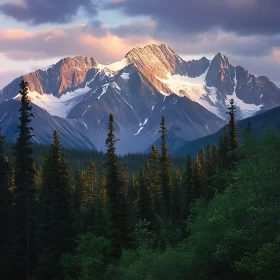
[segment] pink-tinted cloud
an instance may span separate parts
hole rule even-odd
[[[14,40],[23,39],[27,39],[31,38],[35,36],[34,34],[25,30],[19,29],[8,29],[5,31],[0,31],[0,41],[5,40]]]
[[[273,51],[273,57],[276,62],[280,64],[280,47],[278,48],[274,48]]]
[[[31,61],[48,60],[55,58],[60,58],[80,55],[93,57],[103,64],[113,62],[123,58],[126,53],[134,47],[143,46],[153,43],[166,43],[179,54],[189,57],[198,56],[196,57],[208,56],[211,60],[212,56],[220,51],[231,58],[235,66],[239,64],[243,66],[253,73],[260,75],[265,75],[275,81],[277,80],[276,73],[279,73],[280,65],[280,36],[276,35],[272,36],[241,36],[231,33],[223,33],[219,31],[203,33],[191,36],[182,36],[179,41],[177,36],[165,36],[164,30],[160,33],[155,32],[155,21],[140,21],[123,24],[118,27],[110,27],[99,22],[95,21],[90,25],[78,25],[67,28],[56,28],[44,29],[33,32],[27,32],[23,30],[14,30],[10,29],[0,33],[0,52],[4,58],[12,60],[19,64],[26,63],[27,66],[31,64]],[[5,71],[9,63],[0,63],[0,70]],[[38,69],[40,65],[38,62]]]
[[[81,55],[94,57],[101,62],[110,62],[121,58],[132,48],[139,45],[143,46],[151,43],[155,43],[158,41],[146,35],[140,36],[130,34],[124,38],[111,33],[107,26],[101,25],[101,27],[106,31],[100,36],[95,36],[95,34],[87,30],[85,25],[78,25],[73,27],[63,29],[61,28],[54,28],[37,31],[32,33],[28,32],[7,30],[0,33],[0,50],[6,58],[17,60],[46,59],[45,58],[72,56]],[[16,34],[20,35],[17,38]]]

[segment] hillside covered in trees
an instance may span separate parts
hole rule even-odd
[[[27,97],[28,84],[21,81],[21,103],[17,141],[13,146],[5,144],[5,137],[0,133],[0,193],[1,239],[3,246],[0,255],[1,279],[80,280],[94,279],[117,280],[246,279],[280,279],[280,135],[272,131],[264,131],[261,140],[252,131],[250,123],[243,132],[242,142],[238,137],[238,127],[235,120],[235,105],[232,99],[228,107],[229,125],[220,138],[219,146],[205,146],[193,159],[190,155],[183,159],[170,157],[166,142],[167,132],[164,116],[159,126],[161,137],[161,146],[159,150],[153,145],[150,153],[118,157],[115,145],[117,140],[114,134],[114,116],[109,115],[107,142],[107,153],[65,150],[61,146],[59,134],[54,130],[53,143],[50,147],[32,145],[32,127],[31,129],[32,108]]]

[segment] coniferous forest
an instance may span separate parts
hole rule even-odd
[[[195,157],[170,158],[166,140],[167,130],[164,116],[159,122],[159,132],[161,136],[161,147],[152,146],[150,154],[130,154],[119,158],[116,148],[116,138],[114,132],[114,115],[110,115],[108,121],[108,134],[105,140],[108,153],[104,154],[94,151],[73,151],[62,149],[58,132],[53,132],[53,144],[49,147],[32,144],[32,108],[28,99],[28,85],[23,80],[20,85],[21,103],[16,144],[5,144],[5,138],[0,132],[0,192],[1,238],[2,243],[0,256],[1,270],[1,279],[80,280],[98,279],[121,280],[242,279],[280,279],[280,135],[273,131],[264,131],[262,137],[257,137],[249,124],[243,132],[242,142],[238,137],[238,126],[236,122],[234,99],[228,105],[229,130],[225,129],[218,145],[202,147]]]

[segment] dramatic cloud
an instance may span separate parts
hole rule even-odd
[[[216,28],[226,31],[235,32],[238,34],[273,34],[280,33],[280,19],[279,15],[280,7],[280,0],[187,0],[140,0],[127,0],[125,1],[111,1],[107,8],[123,9],[124,13],[130,16],[150,16],[157,24],[157,30],[167,30],[178,34],[178,32],[189,33],[197,32],[202,33]]]
[[[16,30],[17,38],[9,35],[14,33],[9,30],[2,32],[0,30],[0,53],[2,53],[4,57],[15,60],[30,60],[43,59],[57,57],[63,57],[81,55],[94,57],[99,61],[103,63],[112,62],[122,58],[125,54],[127,52],[134,47],[141,46],[152,43],[157,43],[157,41],[149,37],[133,36],[128,36],[125,38],[121,38],[113,34],[107,29],[102,36],[96,36],[89,31],[87,25],[78,25],[70,28],[53,28],[26,34],[26,30]],[[99,29],[106,28],[101,26]],[[100,33],[101,31],[96,32]]]
[[[178,37],[178,33],[171,33],[164,30],[157,30],[155,22],[150,20],[146,21],[142,20],[123,24],[117,27],[113,27],[103,24],[99,21],[93,21],[85,27],[86,32],[93,35],[93,36],[100,37],[108,36],[109,33],[123,39],[132,37],[137,38],[154,38],[156,41],[163,42],[171,46],[177,52],[187,55],[208,54],[213,54],[219,52],[219,51],[227,53],[229,55],[247,56],[254,57],[271,55],[274,49],[280,47],[280,34],[270,35],[271,36],[261,35],[238,35],[232,32],[227,32],[227,33],[216,30],[210,32],[198,33],[196,34],[192,33],[185,36]]]
[[[98,9],[98,1],[94,0],[22,0],[19,2],[5,3],[0,6],[0,11],[6,15],[10,16],[19,21],[28,22],[32,24],[53,23],[65,23],[71,21],[77,14],[80,8],[82,8],[88,13],[92,16],[97,15]]]

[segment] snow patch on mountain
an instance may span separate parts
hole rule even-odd
[[[133,135],[137,136],[141,131],[144,127],[140,127],[137,133]]]
[[[0,121],[4,120],[3,119],[7,114],[6,112],[3,116],[2,114]]]
[[[28,94],[29,99],[30,97],[31,102],[35,104],[48,112],[50,115],[59,117],[66,118],[68,113],[73,106],[81,101],[85,94],[91,90],[92,89],[87,86],[84,87],[71,92],[68,92],[64,94],[59,98],[51,94],[46,94],[42,95],[39,93],[35,91],[29,91]],[[19,94],[12,99],[20,99],[20,94]]]
[[[234,102],[236,106],[241,108],[242,109],[241,112],[243,118],[247,118],[253,115],[257,112],[261,110],[262,104],[261,105],[249,104],[246,103],[242,100],[237,97],[235,92],[234,91],[233,95],[228,95],[227,98],[226,103],[229,104],[230,99],[234,99]]]
[[[140,122],[139,126],[143,126],[148,122],[148,118],[146,118],[144,122],[145,123],[142,123]]]
[[[117,62],[107,65],[98,64],[98,66],[97,67],[101,69],[106,69],[106,68],[112,71],[118,71],[124,68],[128,65],[127,59],[125,58],[123,58],[123,59]]]
[[[124,80],[128,80],[130,76],[130,74],[125,72],[121,74],[121,76]]]
[[[211,112],[220,117],[224,118],[219,109],[215,105],[217,102],[217,89],[214,87],[205,87],[205,78],[207,74],[208,68],[203,75],[193,78],[187,76],[175,75],[171,75],[169,72],[167,76],[169,79],[158,79],[164,83],[167,84],[173,93],[180,97],[187,97],[193,101],[198,103]]]
[[[110,84],[106,84],[102,86],[102,92],[98,97],[98,101],[101,97],[101,96],[105,94],[108,88],[108,85]]]

